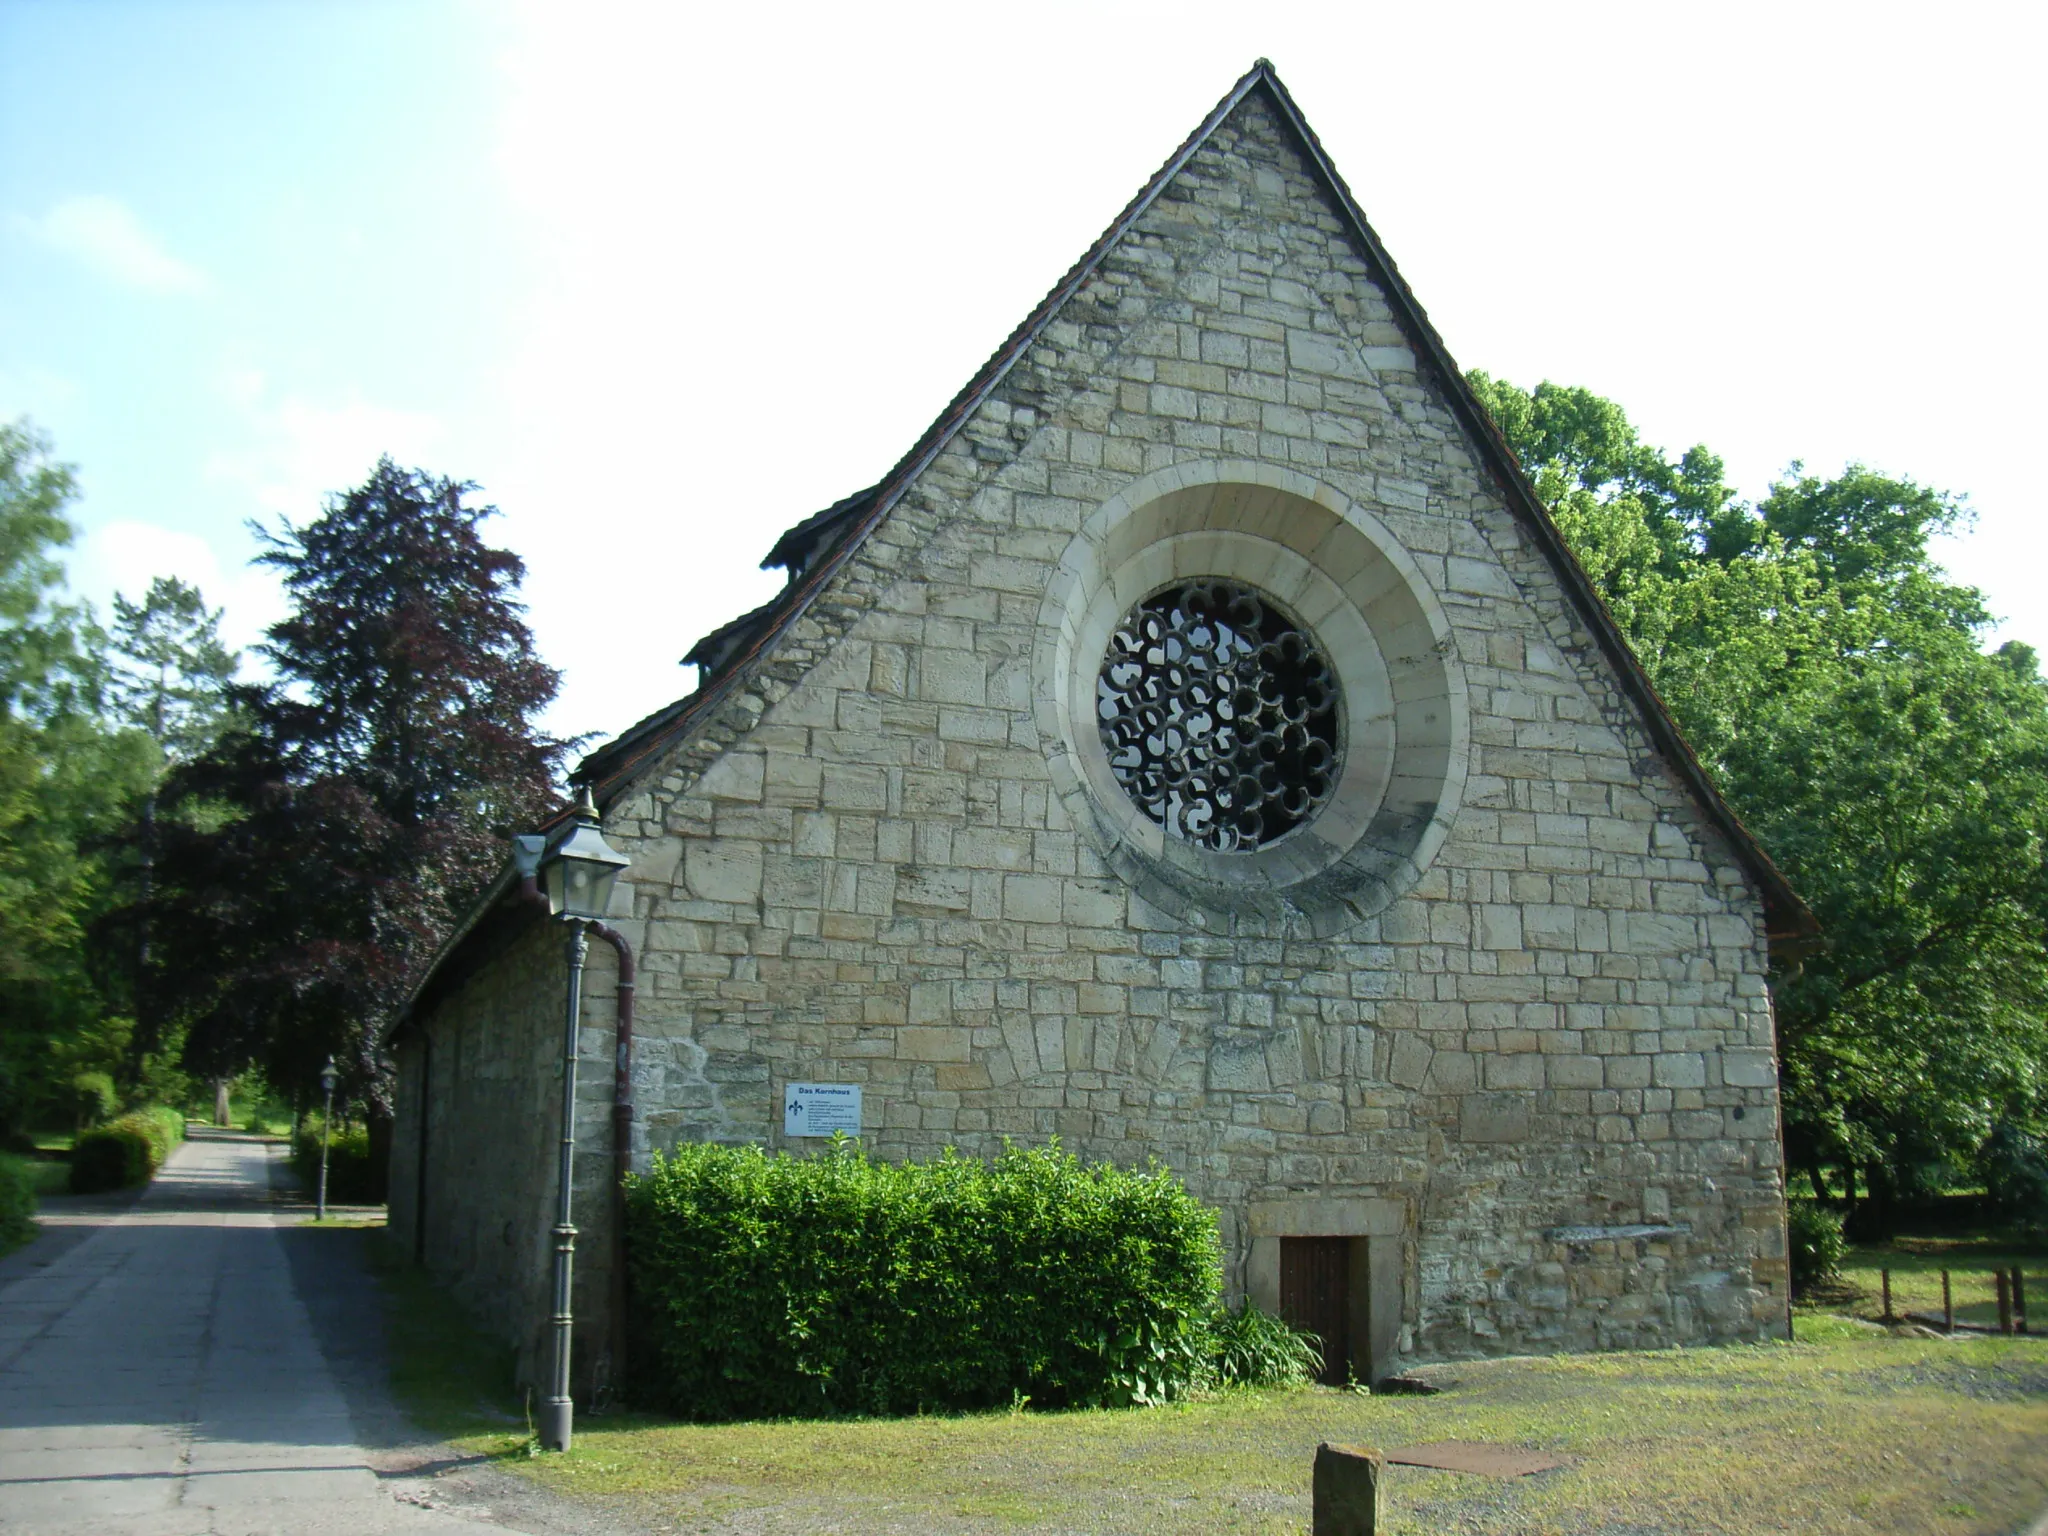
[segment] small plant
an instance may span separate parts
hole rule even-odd
[[[1795,1290],[1803,1292],[1813,1286],[1835,1277],[1848,1248],[1842,1216],[1813,1200],[1793,1199],[1788,1205],[1788,1236],[1792,1282]]]
[[[526,1433],[521,1449],[524,1456],[530,1459],[539,1458],[543,1453],[543,1447],[535,1425],[532,1411],[533,1405],[533,1389],[529,1385],[524,1392],[524,1409]]]
[[[1307,1384],[1320,1376],[1325,1362],[1317,1337],[1257,1308],[1248,1300],[1235,1309],[1219,1309],[1209,1322],[1209,1335],[1217,1383],[1226,1386],[1275,1387]]]

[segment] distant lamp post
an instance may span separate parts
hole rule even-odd
[[[317,1219],[324,1220],[327,1212],[329,1150],[331,1141],[331,1131],[333,1096],[339,1074],[334,1061],[331,1056],[319,1074],[325,1101],[323,1115],[322,1142],[317,1204]]]
[[[572,1173],[582,975],[588,950],[587,924],[601,920],[608,910],[614,885],[630,860],[610,847],[602,837],[594,801],[587,787],[582,791],[571,828],[544,852],[539,875],[551,914],[569,923],[568,975],[556,1223],[552,1230],[554,1241],[552,1338],[549,1390],[541,1408],[540,1439],[544,1448],[565,1451],[570,1447],[573,1423],[570,1371],[572,1332],[572,1272],[576,1229],[572,1223]]]

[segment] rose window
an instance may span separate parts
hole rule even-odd
[[[1112,774],[1137,806],[1171,834],[1217,852],[1248,852],[1270,844],[1304,822],[1330,797],[1338,778],[1338,687],[1328,661],[1312,638],[1255,590],[1237,583],[1205,578],[1165,589],[1135,605],[1112,634],[1098,680],[1096,714]]]

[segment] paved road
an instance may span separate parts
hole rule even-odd
[[[365,1282],[345,1233],[293,1232],[271,1193],[280,1150],[246,1138],[187,1141],[139,1201],[62,1202],[48,1232],[0,1268],[0,1531],[12,1536],[256,1536],[260,1533],[477,1532],[510,1529],[481,1510],[434,1510],[435,1490],[422,1476],[393,1476],[373,1445],[392,1446],[392,1416],[360,1353],[335,1345],[336,1335],[376,1331]]]

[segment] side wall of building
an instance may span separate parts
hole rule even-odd
[[[1773,1037],[1760,906],[1735,857],[1658,754],[1548,564],[1506,510],[1275,117],[1254,96],[1217,132],[725,711],[608,810],[606,835],[629,852],[642,934],[639,1151],[702,1137],[781,1144],[778,1091],[790,1080],[863,1083],[869,1144],[890,1157],[1047,1140],[1124,1163],[1159,1157],[1222,1212],[1233,1289],[1268,1295],[1279,1241],[1318,1233],[1370,1239],[1380,1322],[1398,1304],[1400,1349],[1420,1355],[1753,1338],[1782,1326],[1785,1276]],[[1469,748],[1449,841],[1395,904],[1327,938],[1278,920],[1201,924],[1151,905],[1120,879],[1060,801],[1033,706],[1042,603],[1066,550],[1095,510],[1148,474],[1223,461],[1284,466],[1392,530],[1446,615],[1469,710]]]
[[[480,1325],[518,1351],[519,1380],[537,1384],[545,1379],[555,1220],[567,970],[563,929],[542,919],[525,928],[509,947],[416,1020],[399,1048],[390,1215],[393,1240],[451,1289]],[[587,969],[578,1078],[577,1152],[574,1161],[576,1375],[579,1391],[610,1378],[607,1296],[612,1266],[611,1145],[613,963],[607,946],[593,943]]]

